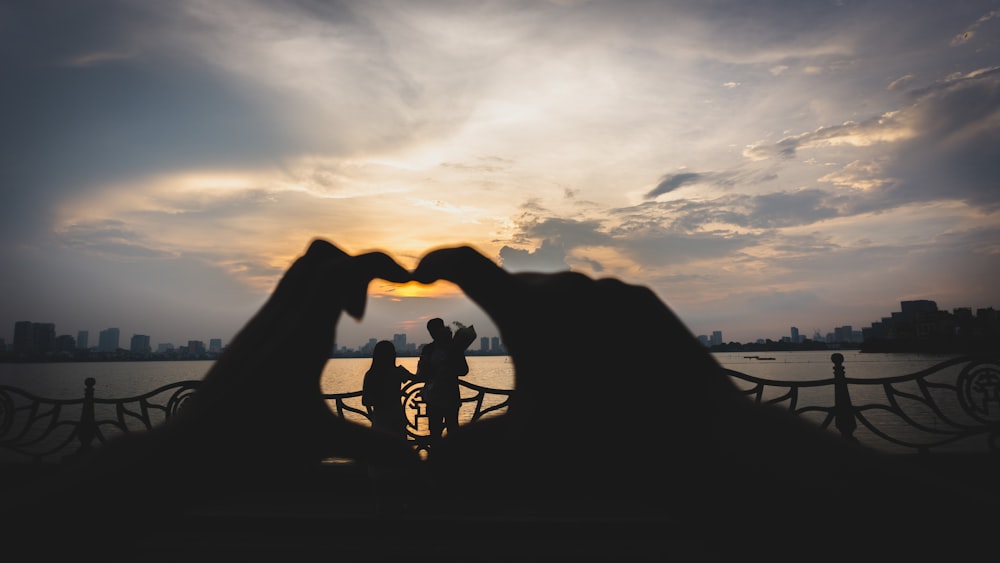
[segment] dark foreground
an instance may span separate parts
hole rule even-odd
[[[757,521],[733,521],[721,513],[715,525],[692,521],[681,514],[643,508],[642,503],[608,497],[594,498],[584,492],[576,499],[515,498],[494,494],[490,483],[452,495],[429,494],[420,483],[399,483],[395,490],[380,495],[365,465],[332,462],[281,486],[259,485],[225,498],[206,500],[186,497],[158,498],[154,487],[136,494],[132,505],[119,508],[150,524],[137,526],[125,536],[113,528],[81,537],[63,538],[55,528],[50,536],[40,529],[36,544],[40,560],[91,555],[105,561],[396,561],[582,561],[731,561],[746,556],[753,560],[834,560],[850,553],[852,560],[922,560],[922,555],[947,558],[952,546],[956,557],[990,545],[988,533],[997,529],[1000,464],[996,456],[983,454],[952,454],[908,458],[905,462],[920,465],[945,482],[970,483],[981,490],[989,510],[974,506],[965,514],[925,514],[918,529],[897,538],[880,538],[889,546],[870,551],[869,539],[880,534],[871,524],[855,530],[850,514],[837,529],[819,530],[805,543],[784,536],[787,530],[766,523],[781,511],[798,513],[806,520],[825,509],[804,498],[789,506],[786,499],[759,508]],[[40,470],[26,466],[5,467],[4,487],[14,487]],[[154,515],[177,509],[176,516],[160,519]],[[930,537],[937,539],[924,550],[919,543]]]

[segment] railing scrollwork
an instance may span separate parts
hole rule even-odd
[[[766,379],[727,369],[723,370],[752,401],[786,409],[852,441],[894,452],[1000,451],[1000,362],[996,358],[962,357],[948,359],[922,371],[906,375],[877,378],[852,378],[847,375],[842,354],[832,354],[833,377],[797,381]],[[148,430],[177,414],[196,394],[200,381],[178,381],[139,395],[122,398],[95,398],[93,377],[86,379],[83,398],[67,399],[42,398],[14,387],[0,385],[0,461],[55,461],[102,444],[117,434]],[[505,412],[515,391],[482,386],[462,380],[462,424]],[[420,395],[422,382],[410,382],[401,389],[400,400],[407,418],[407,436],[417,451],[429,450],[426,408]],[[363,424],[371,424],[371,415],[361,401],[361,391],[323,394],[333,414]]]
[[[1000,361],[996,358],[964,356],[945,360],[927,369],[904,375],[876,378],[854,378],[846,376],[842,354],[836,353],[831,356],[835,375],[831,378],[802,381],[773,380],[756,377],[727,369],[727,374],[740,385],[744,393],[757,403],[775,405],[811,419],[822,427],[833,429],[846,439],[894,453],[923,453],[957,451],[1000,451]],[[820,393],[807,402],[802,396],[813,390],[831,387],[834,394]]]

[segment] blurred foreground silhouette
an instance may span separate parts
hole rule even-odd
[[[431,251],[411,273],[380,252],[351,256],[319,239],[289,269],[264,307],[250,320],[205,377],[190,405],[162,425],[142,434],[127,435],[52,469],[8,479],[4,494],[3,545],[53,557],[88,554],[107,559],[214,560],[223,555],[243,560],[293,559],[310,556],[386,559],[403,557],[486,560],[579,559],[727,560],[762,557],[771,560],[915,560],[935,556],[957,559],[977,553],[996,525],[995,488],[939,479],[938,474],[846,441],[781,409],[754,404],[744,396],[670,309],[648,289],[612,279],[595,280],[576,273],[510,274],[468,246]],[[456,284],[494,320],[516,366],[516,390],[504,415],[450,430],[423,462],[401,439],[336,417],[324,403],[319,383],[341,312],[363,317],[368,284],[375,279],[430,284],[442,279]],[[346,508],[366,466],[388,467],[403,477],[398,512],[367,517]],[[608,414],[582,432],[576,431],[578,406],[598,400]],[[582,354],[551,355],[588,340],[604,343]],[[331,459],[352,459],[354,464],[323,463]]]

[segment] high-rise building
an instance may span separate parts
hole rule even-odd
[[[843,343],[848,342],[854,342],[853,334],[853,330],[851,325],[844,325],[844,326],[835,328],[834,336],[835,342]]]
[[[147,354],[151,352],[150,338],[148,335],[136,334],[131,337],[130,344],[130,352],[133,354]]]
[[[710,343],[712,345],[719,345],[723,344],[722,331],[713,331],[711,336]]]
[[[107,328],[99,332],[98,352],[116,352],[119,346],[120,332],[118,328]]]
[[[222,340],[219,338],[212,338],[209,343],[209,347],[208,351],[212,354],[218,354],[222,352]]]
[[[85,330],[79,330],[77,336],[76,345],[78,350],[84,350],[88,349],[89,345],[89,331]]]
[[[36,356],[53,350],[56,337],[54,323],[38,323],[27,321],[19,321],[15,323],[14,339],[12,346],[14,353]]]
[[[912,300],[908,301],[901,301],[901,312],[905,318],[910,319],[919,318],[922,314],[929,313],[933,313],[938,310],[936,302],[931,300]]]
[[[480,351],[485,352],[489,352],[490,348],[490,342],[489,337],[484,336],[480,338]]]
[[[12,344],[12,350],[16,353],[20,353],[27,354],[30,346],[31,334],[31,327],[32,323],[29,321],[15,321],[14,334]]]
[[[53,352],[71,354],[74,350],[76,346],[76,342],[74,337],[67,334],[56,336],[53,343]]]
[[[792,343],[800,343],[800,338],[799,329],[794,326],[790,328],[790,337]]]
[[[405,333],[393,334],[393,342],[395,349],[399,352],[405,351],[407,348],[407,337]]]
[[[205,353],[206,349],[203,341],[197,340],[189,340],[187,346],[190,353],[194,355],[201,355]]]

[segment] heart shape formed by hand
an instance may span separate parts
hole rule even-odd
[[[251,435],[272,435],[275,446],[311,459],[323,454],[361,458],[384,445],[374,445],[370,432],[359,432],[330,414],[320,398],[319,379],[335,335],[336,320],[342,310],[359,319],[363,317],[369,282],[375,279],[431,284],[443,279],[456,285],[495,322],[514,364],[516,392],[506,415],[460,429],[434,454],[438,460],[459,459],[463,465],[481,458],[481,466],[529,460],[558,474],[580,474],[567,467],[586,457],[588,466],[607,471],[618,459],[631,458],[638,467],[662,467],[662,456],[648,441],[666,439],[675,447],[702,447],[721,398],[731,397],[729,383],[717,365],[668,307],[646,288],[611,279],[595,280],[575,272],[548,274],[508,272],[469,246],[442,248],[425,253],[412,273],[384,253],[375,252],[353,256],[319,239],[288,270],[266,304],[239,333],[205,379],[202,394],[228,404],[230,410],[253,410],[266,403],[272,414]],[[284,374],[277,392],[274,378],[277,373]],[[250,412],[235,418],[255,420]]]
[[[669,308],[648,289],[612,279],[595,280],[578,273],[510,273],[470,247],[437,249],[425,255],[412,273],[412,280],[428,285],[442,279],[455,284],[495,322],[514,364],[517,391],[505,416],[462,427],[433,457],[457,468],[449,477],[454,480],[491,468],[502,467],[504,475],[529,474],[547,491],[594,489],[593,476],[617,474],[624,459],[638,476],[648,471],[651,481],[641,478],[637,482],[657,482],[652,473],[664,474],[663,441],[698,456],[713,441],[710,436],[720,407],[738,395],[717,364]],[[682,463],[667,473],[687,472]]]
[[[667,306],[646,288],[572,273],[509,273],[470,247],[443,248],[427,253],[410,273],[382,252],[351,256],[326,241],[315,241],[286,273],[267,302],[241,330],[206,375],[194,401],[144,437],[129,436],[106,446],[101,453],[68,468],[80,470],[58,488],[45,488],[46,499],[27,520],[22,509],[8,512],[51,537],[51,520],[63,516],[59,532],[77,531],[69,545],[78,546],[108,528],[138,530],[143,538],[151,528],[149,516],[122,509],[152,482],[180,500],[251,490],[256,501],[262,488],[277,481],[296,483],[327,454],[413,467],[415,457],[410,447],[332,414],[323,399],[319,383],[341,311],[362,319],[369,282],[377,278],[393,282],[453,282],[496,323],[516,369],[516,391],[506,415],[462,427],[436,447],[416,486],[430,485],[460,496],[451,520],[430,519],[416,528],[436,533],[477,507],[500,508],[498,533],[529,531],[526,522],[543,523],[536,509],[555,505],[565,512],[545,531],[558,531],[560,538],[540,538],[560,556],[588,550],[586,534],[643,525],[645,532],[613,543],[613,561],[640,544],[657,544],[671,559],[688,529],[705,533],[695,540],[721,544],[727,560],[745,556],[747,549],[780,532],[775,548],[796,555],[834,548],[836,560],[856,558],[865,542],[837,544],[867,530],[884,537],[884,554],[898,558],[901,539],[925,523],[926,514],[983,513],[926,501],[948,496],[915,481],[891,488],[902,477],[898,467],[877,465],[870,455],[783,411],[751,405]],[[789,505],[804,498],[818,509],[804,517],[801,510],[773,511],[773,497]],[[518,550],[533,550],[535,533],[512,542]],[[443,537],[466,542],[464,524]],[[597,506],[597,526],[586,525],[587,510]],[[566,534],[564,524],[582,523],[579,536]],[[571,502],[517,504],[525,498]],[[484,536],[490,549],[507,539]],[[963,543],[947,537],[947,548]],[[964,526],[956,540],[969,537]]]
[[[483,482],[518,484],[512,492],[538,494],[577,495],[583,490],[694,506],[703,488],[681,486],[677,483],[729,483],[724,472],[738,464],[766,477],[770,469],[802,462],[786,452],[808,447],[816,459],[830,459],[829,435],[806,429],[788,414],[758,413],[676,316],[650,289],[613,279],[593,279],[573,271],[550,274],[508,272],[469,246],[428,251],[411,273],[380,251],[352,257],[326,241],[314,241],[309,250],[292,265],[264,307],[251,319],[207,375],[200,391],[205,417],[190,416],[195,429],[186,434],[204,447],[200,455],[219,459],[268,444],[269,452],[260,463],[286,464],[297,459],[309,464],[328,455],[409,463],[415,456],[406,446],[332,414],[322,399],[319,383],[341,311],[362,319],[370,281],[433,283],[444,280],[455,284],[495,322],[514,364],[516,392],[505,415],[461,427],[434,448],[430,465],[437,480],[459,487]],[[267,417],[260,416],[261,405],[267,405]]]

